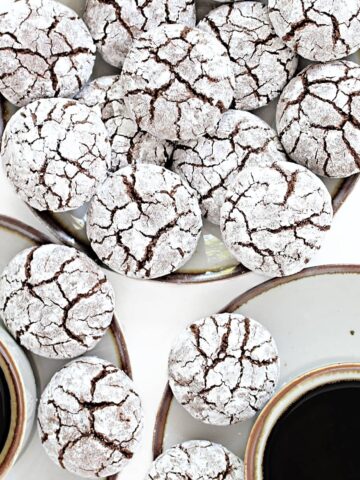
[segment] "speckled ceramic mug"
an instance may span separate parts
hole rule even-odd
[[[298,377],[283,387],[268,403],[259,416],[252,429],[249,437],[245,454],[245,480],[263,480],[263,460],[267,442],[273,429],[280,418],[290,407],[308,393],[318,388],[331,384],[347,381],[360,381],[360,363],[342,363],[322,367],[318,369],[308,372]]]
[[[34,376],[29,362],[26,356],[22,350],[8,333],[4,329],[0,327],[0,364],[6,389],[4,395],[6,395],[10,405],[9,411],[6,415],[10,414],[9,424],[4,437],[4,442],[0,454],[0,479],[5,478],[29,439],[34,421],[36,409],[36,385]]]

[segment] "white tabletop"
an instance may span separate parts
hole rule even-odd
[[[152,436],[156,412],[165,386],[167,373],[167,356],[172,340],[182,328],[190,322],[205,315],[213,313],[225,306],[229,301],[255,284],[263,282],[266,278],[253,274],[222,281],[198,285],[179,285],[162,283],[154,281],[138,281],[129,279],[110,273],[109,277],[115,288],[117,301],[116,312],[123,328],[129,350],[136,385],[142,397],[145,411],[145,429],[141,447],[132,461],[119,478],[125,480],[143,480],[151,461]],[[311,265],[331,263],[360,263],[360,182],[335,217],[333,226],[320,253],[315,258]],[[46,230],[16,195],[15,195],[1,171],[0,178],[0,213],[17,218],[42,231]]]

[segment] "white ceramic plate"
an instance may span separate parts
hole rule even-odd
[[[360,358],[360,304],[359,300],[360,282],[360,265],[344,266],[339,265],[309,268],[294,276],[282,279],[271,280],[252,289],[237,298],[222,310],[226,312],[236,312],[252,317],[265,325],[273,335],[278,345],[281,362],[281,375],[279,388],[298,375],[314,368],[339,362],[358,362]],[[221,443],[243,458],[248,437],[254,420],[247,421],[230,427],[211,427],[195,420],[173,399],[171,391],[167,388],[158,415],[154,433],[154,442],[153,449],[155,458],[165,449],[177,443],[192,439],[205,439]]]
[[[243,274],[248,271],[237,262],[227,249],[222,241],[219,228],[205,220],[202,235],[195,253],[189,262],[175,273],[159,280],[181,283],[197,283],[222,279]],[[47,226],[58,239],[66,244],[74,246],[84,251],[91,257],[96,258],[90,246],[85,232],[86,212],[87,208],[83,207],[76,210],[64,213],[34,212]],[[358,178],[357,174],[347,179],[326,179],[325,182],[332,196],[334,209],[336,212],[353,188]],[[253,112],[257,114],[275,128],[275,111],[277,100],[275,100],[268,105]],[[93,78],[105,75],[117,74],[121,71],[105,63],[98,55],[94,71]],[[197,13],[198,19],[202,18],[211,10],[222,4],[213,0],[197,0]],[[82,15],[87,0],[58,0],[76,10],[78,14]],[[15,108],[5,101],[4,109],[5,122],[13,112]],[[351,55],[352,60],[360,62],[360,55]],[[304,68],[305,62],[302,62],[299,69]],[[267,4],[267,0],[261,2]]]
[[[31,439],[13,468],[7,476],[7,480],[17,480],[21,479],[32,480],[68,480],[80,478],[68,473],[55,465],[47,456],[41,445],[35,426],[34,427]],[[49,239],[39,232],[18,221],[0,215],[0,272],[15,254],[23,249],[38,244],[49,243]],[[117,320],[114,318],[111,329],[90,353],[108,360],[122,368],[127,374],[131,375],[131,368],[125,342]],[[29,354],[29,358],[32,365],[37,382],[38,394],[40,394],[54,373],[60,369],[68,361],[49,359],[45,359],[35,355]],[[114,480],[116,476],[108,478]]]

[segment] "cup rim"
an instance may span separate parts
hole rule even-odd
[[[16,406],[16,422],[9,447],[0,465],[0,479],[6,474],[13,464],[16,459],[17,454],[21,445],[25,429],[26,410],[25,405],[25,395],[24,388],[20,373],[12,355],[2,340],[0,338],[0,355],[5,363],[12,381],[15,394]]]
[[[324,366],[311,370],[298,376],[282,387],[270,400],[263,409],[256,420],[251,430],[246,447],[244,460],[245,480],[256,480],[258,472],[257,469],[257,460],[261,441],[266,427],[270,421],[270,415],[283,399],[297,388],[300,384],[305,384],[313,380],[324,378],[324,382],[319,385],[324,385],[330,383],[329,379],[329,375],[341,374],[355,372],[360,375],[360,362],[351,362],[349,363],[337,363]],[[308,392],[312,390],[311,386],[310,388],[306,388],[301,393],[294,401],[296,401]],[[294,402],[288,402],[285,407],[286,409]],[[333,381],[341,381],[334,378]]]

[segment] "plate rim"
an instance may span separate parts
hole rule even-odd
[[[174,273],[160,278],[152,279],[152,281],[163,283],[186,284],[201,284],[224,280],[251,273],[250,271],[240,264],[233,267],[229,267],[222,270],[218,270],[218,276],[216,270],[199,273]],[[84,242],[80,240],[61,227],[60,222],[56,221],[51,212],[45,211],[39,211],[26,204],[30,210],[44,225],[55,238],[62,243],[69,246],[73,246],[85,253],[104,268],[110,270],[107,266],[102,264],[93,251],[91,246],[87,246]],[[355,187],[360,178],[360,173],[342,179],[342,183],[332,198],[332,202],[334,214],[337,213]]]
[[[239,295],[232,300],[224,307],[216,313],[231,313],[240,307],[245,305],[251,300],[273,289],[291,282],[311,277],[326,275],[349,274],[360,274],[360,264],[326,264],[307,268],[300,272],[290,276],[271,279],[257,285]],[[157,412],[153,431],[152,448],[153,461],[163,452],[163,445],[168,416],[171,404],[174,396],[167,381]]]

